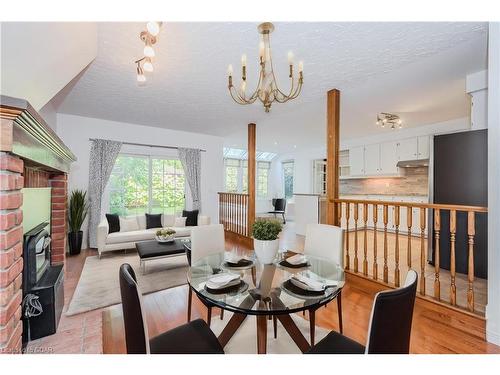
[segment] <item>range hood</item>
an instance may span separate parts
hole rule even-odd
[[[419,159],[415,160],[400,161],[397,163],[397,167],[402,168],[411,168],[424,167],[428,167],[429,165],[429,159]]]

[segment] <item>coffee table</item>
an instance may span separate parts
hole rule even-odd
[[[187,239],[174,239],[172,242],[162,243],[155,240],[143,241],[136,243],[136,247],[140,260],[140,264],[143,274],[147,273],[146,272],[146,261],[169,257],[182,255],[186,254],[187,250],[186,246],[190,241]]]

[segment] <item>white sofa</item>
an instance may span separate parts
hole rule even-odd
[[[135,218],[138,223],[139,230],[124,231],[109,233],[109,226],[106,218],[103,219],[98,226],[97,231],[97,237],[98,253],[100,258],[103,252],[128,249],[135,249],[136,242],[155,239],[156,231],[161,228],[146,229],[146,215],[141,215],[127,216],[126,219]],[[162,215],[162,224],[163,228],[173,228],[176,232],[175,237],[189,237],[193,226],[177,227],[174,226],[176,216],[172,215]],[[210,219],[208,216],[198,215],[198,225],[210,225]]]

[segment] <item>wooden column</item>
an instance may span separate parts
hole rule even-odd
[[[255,220],[255,210],[256,192],[255,188],[256,174],[256,124],[251,122],[248,126],[248,195],[247,218],[248,218],[247,223],[250,236],[251,234],[252,227]]]
[[[339,199],[339,141],[340,119],[340,90],[334,89],[327,92],[327,165],[326,169],[327,183],[326,191],[327,197],[326,223],[329,224],[339,226],[338,213],[338,207],[335,203],[335,199]]]

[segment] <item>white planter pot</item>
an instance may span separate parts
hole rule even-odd
[[[261,264],[272,264],[278,252],[279,248],[279,239],[274,240],[270,241],[265,241],[254,239],[254,248],[257,258]]]

